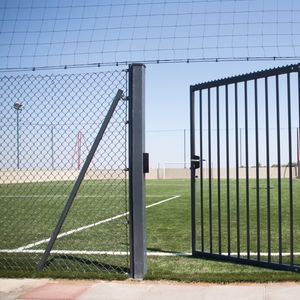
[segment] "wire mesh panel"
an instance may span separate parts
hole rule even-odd
[[[191,138],[192,172],[193,228],[193,253],[202,257],[215,258],[263,266],[299,271],[300,259],[299,210],[299,173],[300,81],[299,64],[214,81],[191,86]],[[200,167],[199,178],[196,178],[196,167]],[[195,134],[196,128],[200,128],[200,134]]]
[[[127,91],[127,72],[118,70],[111,72],[76,74],[6,76],[0,78],[1,118],[0,137],[0,270],[35,270],[39,262],[63,208],[113,100],[118,90],[122,90],[125,98]],[[127,163],[127,103],[124,99],[119,101],[102,138],[55,243],[46,266],[47,270],[96,271],[112,271],[123,274],[128,272],[129,265],[128,250]]]

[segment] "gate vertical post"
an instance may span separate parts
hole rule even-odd
[[[145,218],[145,190],[144,192],[145,179],[143,161],[143,154],[145,151],[145,66],[141,64],[131,64],[129,71],[129,190],[130,222],[130,244],[131,256],[130,261],[131,265],[130,269],[132,278],[141,279],[143,278],[147,268],[146,265],[146,241]]]
[[[190,169],[191,173],[191,215],[192,221],[191,219],[192,247],[192,253],[194,256],[196,249],[196,215],[195,211],[196,193],[195,179],[196,173],[194,165],[195,151],[195,106],[194,91],[191,85],[190,90],[190,149],[191,165]],[[200,157],[200,161],[201,163],[201,159]]]

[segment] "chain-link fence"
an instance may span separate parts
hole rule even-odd
[[[127,94],[127,71],[114,71],[112,72],[76,74],[7,76],[0,78],[1,115],[0,141],[0,270],[17,270],[28,271],[35,270],[41,260],[52,233],[65,206],[66,202],[105,117],[118,90],[122,90],[125,98]],[[127,139],[127,101],[120,99],[82,182],[48,259],[45,269],[63,271],[111,271],[124,274],[129,272],[127,172],[128,162]]]

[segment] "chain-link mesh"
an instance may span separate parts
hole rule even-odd
[[[122,90],[125,97],[127,92],[127,74],[124,70],[100,73],[14,76],[0,78],[1,117],[0,140],[0,270],[35,270],[41,259],[50,237],[62,212],[69,194],[88,154],[101,125],[118,90]],[[111,119],[83,181],[50,255],[46,269],[50,270],[91,271],[112,271],[120,273],[127,273],[129,264],[128,253],[127,162],[127,102],[121,98]]]

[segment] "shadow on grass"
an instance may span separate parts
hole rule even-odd
[[[70,255],[54,255],[47,263],[45,268],[49,267],[56,262],[57,259],[69,260],[67,261],[72,262],[78,263],[82,266],[83,265],[91,266],[97,270],[108,271],[112,273],[119,274],[129,274],[130,270],[128,267],[119,266],[111,264],[109,264],[97,261],[74,256]]]
[[[159,252],[169,254],[173,254],[169,256],[174,256],[189,257],[193,257],[191,256],[193,255],[182,252],[173,251],[169,250],[165,250],[158,248],[147,248],[148,251],[155,252]]]

